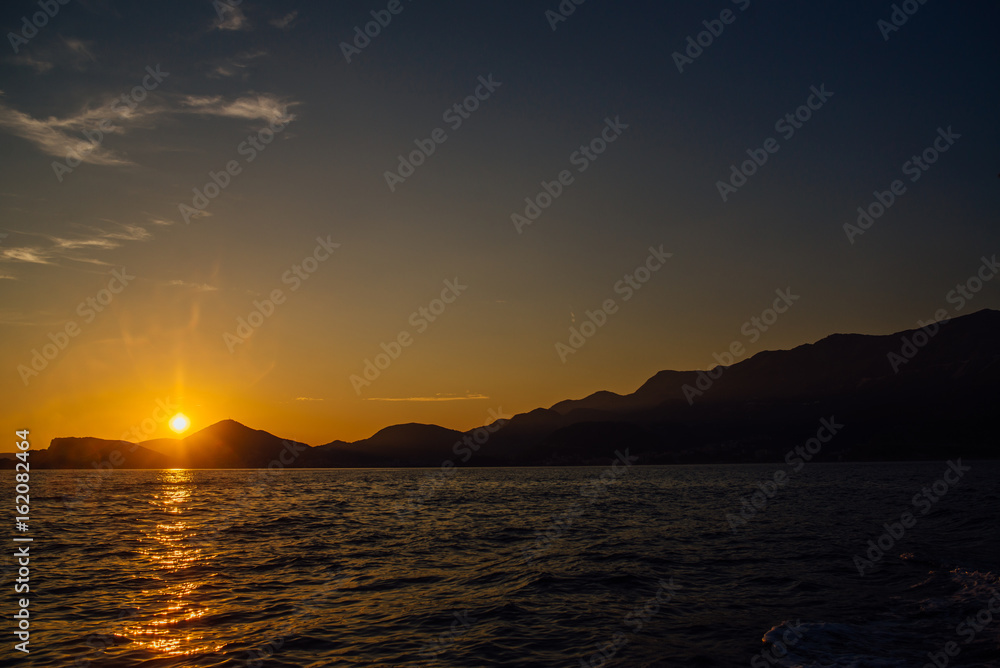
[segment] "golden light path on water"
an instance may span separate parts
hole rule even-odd
[[[178,656],[218,651],[224,644],[208,638],[212,631],[210,627],[191,622],[209,615],[210,610],[191,600],[192,594],[204,581],[183,577],[183,570],[208,565],[209,560],[201,547],[186,540],[194,534],[194,529],[185,516],[196,490],[190,471],[179,469],[161,471],[158,481],[162,486],[159,491],[151,495],[152,515],[162,517],[142,532],[140,552],[146,576],[168,582],[163,590],[142,590],[142,597],[156,602],[147,604],[154,611],[152,620],[127,626],[127,634],[137,645],[153,652]]]

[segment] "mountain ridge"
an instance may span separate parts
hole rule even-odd
[[[934,324],[885,335],[837,333],[785,350],[770,350],[706,370],[660,370],[627,395],[603,390],[517,415],[491,426],[487,440],[472,449],[463,440],[476,434],[430,424],[410,423],[386,426],[365,439],[352,442],[336,440],[316,446],[287,440],[227,418],[181,439],[156,439],[136,444],[92,438],[55,438],[48,449],[32,453],[39,468],[89,468],[120,454],[121,468],[168,468],[156,464],[171,463],[177,468],[262,468],[277,462],[289,467],[436,466],[448,461],[474,466],[602,463],[612,457],[616,447],[633,447],[644,464],[779,460],[784,450],[822,418],[839,415],[855,427],[824,450],[822,460],[841,461],[876,457],[899,459],[938,457],[959,448],[981,457],[999,455],[990,417],[1000,395],[1000,357],[994,341],[1000,340],[1000,312],[988,309]]]

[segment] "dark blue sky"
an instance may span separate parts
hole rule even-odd
[[[585,1],[553,31],[545,14],[560,3],[400,3],[403,8],[348,64],[340,46],[389,2],[244,2],[219,14],[211,2],[126,2],[74,0],[14,52],[8,35],[0,65],[0,281],[5,401],[22,417],[48,419],[56,430],[94,433],[123,414],[142,416],[157,396],[182,393],[196,422],[229,416],[304,440],[365,436],[384,424],[413,420],[466,428],[485,420],[487,404],[515,412],[604,389],[628,393],[661,368],[708,368],[714,353],[742,340],[750,353],[814,341],[834,331],[885,333],[907,328],[951,305],[946,296],[999,250],[996,5],[927,1],[886,41],[877,23],[893,14],[892,3],[632,2]],[[124,266],[139,277],[36,377],[17,370],[107,282],[111,269]],[[394,336],[456,276],[470,288],[369,386],[351,382]],[[317,236],[342,245],[293,295],[281,276],[315,248]],[[440,126],[448,138],[392,192],[384,174]],[[907,189],[852,245],[843,228],[898,178]],[[287,291],[289,300],[238,346],[224,338],[275,288]],[[511,219],[565,169],[574,181],[532,224],[517,231]],[[233,159],[241,172],[188,224],[181,206]],[[717,183],[773,137],[779,149],[724,202]],[[751,342],[742,327],[788,287],[802,299]],[[559,346],[609,298],[620,307],[585,345],[560,356]],[[453,131],[441,115],[491,75],[500,85]],[[629,126],[581,173],[570,156],[601,133],[609,117]],[[948,127],[959,137],[915,183],[902,169]],[[726,9],[732,21],[680,74],[673,58]],[[673,256],[628,299],[615,287],[661,245]],[[109,106],[157,65],[169,74],[127,115]],[[813,85],[833,93],[789,139],[774,124],[809,100]],[[0,9],[4,34],[18,31],[39,5],[19,0]],[[249,162],[242,143],[279,119],[284,128]],[[997,283],[989,282],[961,312],[1000,307]],[[79,380],[104,401],[80,418]],[[59,179],[51,164],[80,149],[83,162]],[[105,118],[115,127],[95,147],[80,143]]]

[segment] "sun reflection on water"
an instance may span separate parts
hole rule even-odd
[[[143,589],[141,607],[144,614],[127,627],[127,633],[136,643],[132,648],[146,649],[157,654],[186,655],[220,650],[225,644],[212,637],[217,635],[212,627],[201,620],[220,611],[211,609],[196,599],[198,589],[211,578],[209,554],[190,539],[198,534],[198,529],[186,516],[190,513],[196,490],[192,470],[175,469],[161,471],[149,499],[152,505],[150,521],[142,530],[140,554],[141,571],[136,575],[161,581],[163,586]]]

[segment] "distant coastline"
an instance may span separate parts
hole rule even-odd
[[[956,457],[991,459],[1000,455],[994,424],[995,407],[1000,404],[1000,311],[983,311],[891,335],[836,334],[790,350],[762,352],[734,364],[701,371],[660,371],[630,395],[604,391],[513,416],[464,433],[434,425],[411,423],[386,427],[365,440],[308,446],[226,419],[183,439],[161,439],[139,443],[95,438],[55,438],[48,449],[32,451],[32,465],[39,469],[110,469],[357,468],[530,466],[605,466],[626,448],[637,465],[784,462],[791,466],[812,462],[941,460]],[[15,461],[0,458],[2,468],[13,468]]]

